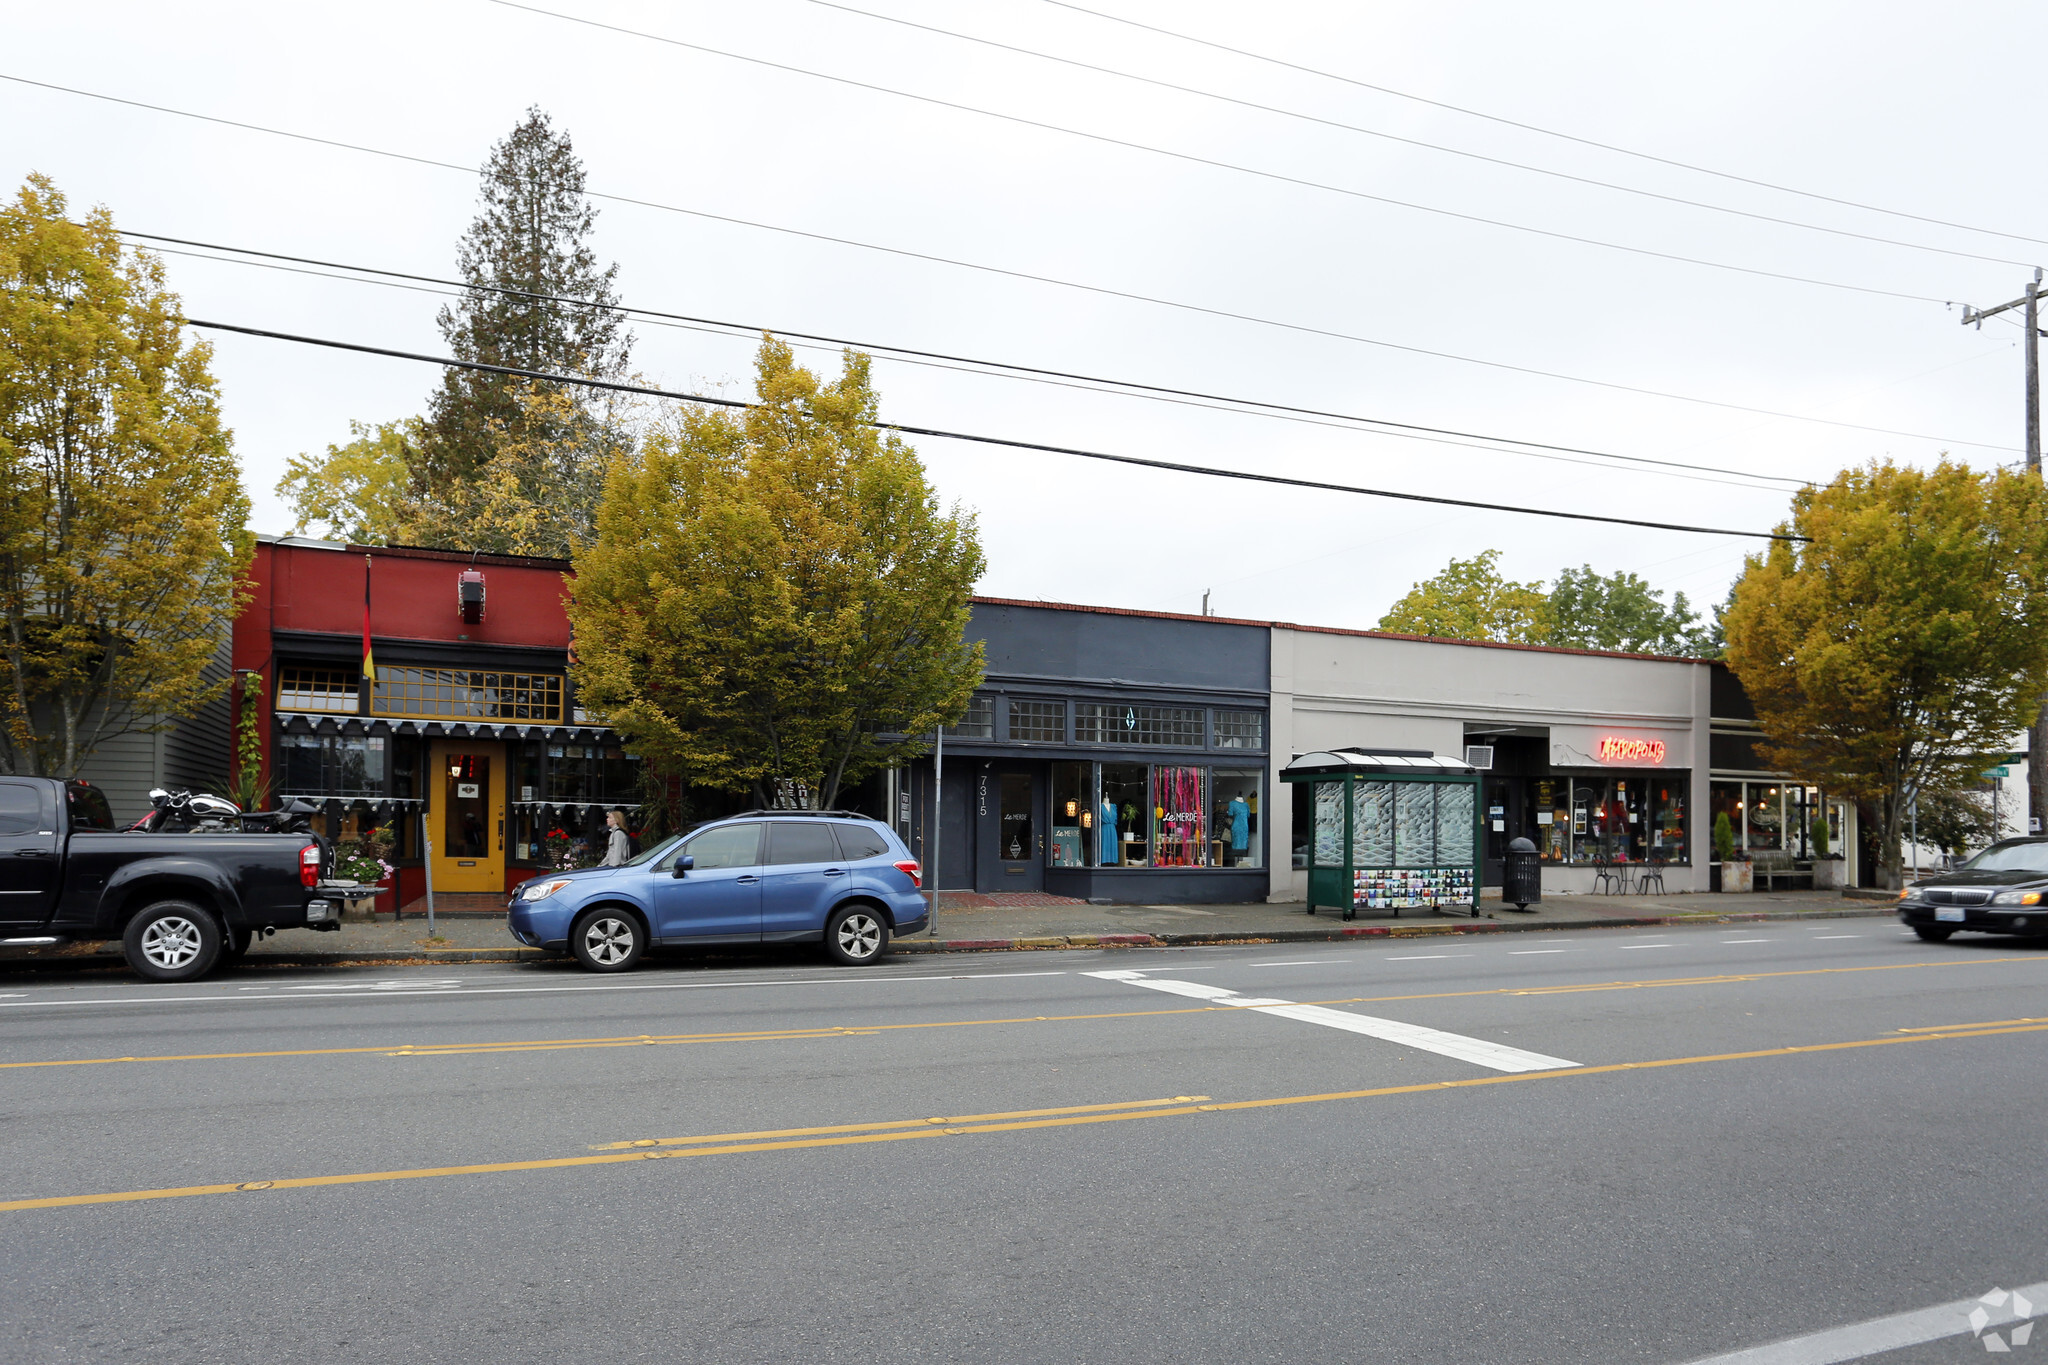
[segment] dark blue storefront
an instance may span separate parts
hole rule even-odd
[[[1215,903],[1265,900],[1273,845],[1264,815],[1269,795],[1269,630],[1254,624],[977,598],[971,631],[986,642],[986,678],[967,717],[944,736],[943,826],[935,861],[930,847],[932,758],[896,776],[892,796],[896,821],[944,890],[1046,893],[1114,903]]]

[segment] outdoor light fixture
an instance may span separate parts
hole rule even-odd
[[[1073,817],[1077,814],[1078,808],[1078,802],[1075,800],[1068,800],[1065,804],[1065,812],[1068,817]]]
[[[485,603],[485,581],[483,573],[479,570],[472,568],[462,571],[458,576],[458,605],[460,620],[465,624],[475,625],[483,622]]]

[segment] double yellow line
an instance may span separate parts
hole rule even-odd
[[[1463,1079],[1366,1089],[1221,1102],[1195,1095],[1094,1105],[816,1127],[633,1140],[604,1144],[588,1155],[521,1161],[484,1163],[0,1201],[0,1212],[49,1209],[226,1194],[609,1165],[651,1160],[772,1152],[1014,1132],[1376,1098],[1713,1063],[1769,1059],[2048,1030],[2048,1021],[2000,1022],[1994,1025],[1955,1025],[1940,1031],[1912,1031],[1876,1038]]]

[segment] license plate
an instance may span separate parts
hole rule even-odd
[[[1966,911],[1960,907],[1936,907],[1936,921],[1961,923],[1965,921]]]

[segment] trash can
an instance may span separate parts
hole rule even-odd
[[[1530,904],[1539,904],[1541,899],[1539,854],[1536,845],[1528,839],[1518,837],[1510,842],[1504,860],[1502,900],[1525,912]]]

